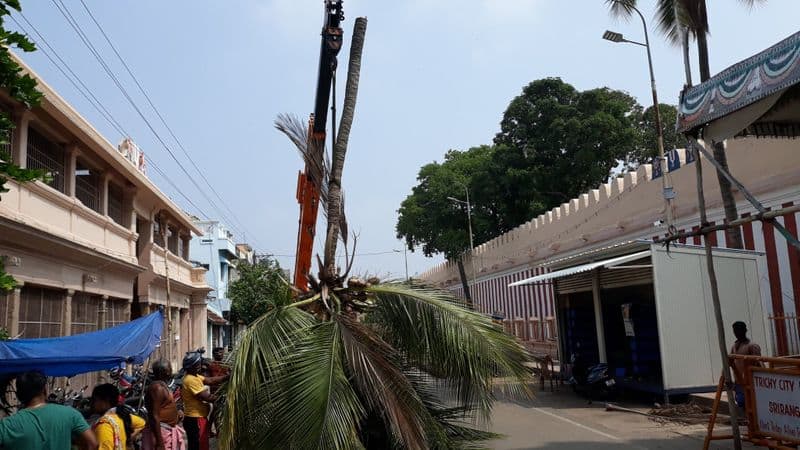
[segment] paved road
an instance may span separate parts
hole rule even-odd
[[[701,449],[705,433],[705,425],[688,426],[673,424],[659,424],[643,416],[621,412],[606,412],[602,404],[590,404],[563,389],[556,393],[539,393],[534,401],[516,402],[505,400],[498,403],[492,415],[492,430],[505,436],[503,440],[493,442],[490,447],[500,450],[522,450],[545,449],[574,450],[651,449]],[[731,448],[731,441],[714,443],[711,448],[720,449]]]

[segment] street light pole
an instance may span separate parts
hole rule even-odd
[[[467,210],[468,226],[470,251],[470,263],[472,274],[472,285],[475,286],[476,282],[476,272],[472,252],[474,248],[474,241],[471,220],[471,206],[469,194],[469,189],[467,185],[458,181],[454,181],[465,189],[466,201],[461,200],[453,197],[447,197],[449,200],[466,205]]]
[[[403,250],[404,255],[405,271],[405,278],[407,282],[409,279],[408,271],[407,252],[407,246],[404,245]],[[396,249],[392,251],[399,253],[401,251]]]
[[[673,223],[672,201],[674,194],[667,178],[668,169],[665,154],[662,124],[658,99],[648,32],[646,21],[643,15],[639,9],[631,5],[625,5],[636,12],[642,21],[645,43],[624,39],[623,34],[607,31],[603,35],[604,39],[617,43],[621,42],[630,43],[642,46],[646,48],[653,104],[654,108],[657,136],[657,147],[659,155],[659,165],[661,169],[662,193],[665,200],[668,231],[670,233]]]

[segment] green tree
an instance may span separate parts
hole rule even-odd
[[[657,139],[657,135],[654,110],[653,106],[649,106],[640,117],[638,128],[641,135],[641,140],[639,146],[628,156],[629,166],[634,168],[641,164],[652,162],[654,158],[658,156]],[[685,147],[685,138],[676,131],[677,109],[675,106],[667,104],[659,104],[661,118],[665,153],[673,149]]]
[[[28,53],[35,50],[34,44],[23,35],[19,33],[10,31],[5,28],[5,18],[10,15],[11,10],[21,11],[21,6],[18,0],[0,0],[0,88],[7,92],[24,107],[29,108],[38,105],[42,95],[36,88],[36,82],[30,75],[22,73],[22,69],[11,55],[10,48],[17,48]],[[13,162],[11,156],[7,151],[0,149],[0,194],[8,192],[6,184],[10,179],[19,182],[26,182],[41,178],[45,175],[42,171],[25,169]],[[11,133],[15,125],[10,116],[4,112],[0,112],[0,147],[8,146]],[[16,283],[12,277],[6,273],[0,259],[0,294],[7,292],[15,287]]]
[[[425,165],[419,171],[418,184],[401,204],[396,229],[398,237],[405,240],[410,249],[420,248],[426,256],[442,253],[449,259],[456,258],[469,247],[469,239],[466,206],[448,199],[448,197],[465,200],[465,187],[469,189],[472,205],[472,217],[475,243],[483,242],[509,226],[503,222],[502,213],[496,208],[502,206],[492,200],[495,188],[490,181],[495,150],[494,146],[480,146],[464,151],[451,150],[447,152],[442,163],[433,162]]]
[[[593,89],[581,92],[557,77],[533,81],[524,88],[522,94],[512,100],[501,121],[501,130],[495,138],[495,143],[503,146],[497,151],[498,167],[506,172],[513,167],[516,177],[506,188],[505,196],[516,204],[508,210],[510,223],[520,224],[539,214],[604,182],[613,168],[639,145],[637,122],[642,113],[642,107],[627,93],[606,88]],[[531,204],[525,194],[533,193],[542,201]],[[529,206],[543,204],[545,208],[536,210]]]
[[[708,80],[711,76],[709,59],[708,38],[710,32],[706,0],[657,0],[657,6],[656,18],[660,30],[672,44],[680,44],[684,29],[696,40],[698,55],[698,62],[701,82]],[[739,219],[732,185],[719,171],[717,175],[726,221],[732,221]],[[632,15],[637,4],[637,0],[605,0],[613,16],[628,18]],[[734,248],[743,248],[743,243],[741,231],[737,226],[726,230],[728,246]],[[713,154],[715,159],[728,171],[727,157],[725,151],[724,142],[713,143]],[[767,0],[738,0],[745,6],[751,8],[758,3],[763,3]]]
[[[277,261],[270,258],[263,258],[253,265],[246,262],[241,262],[237,265],[238,279],[231,283],[228,289],[228,296],[231,300],[231,313],[233,321],[241,321],[248,325],[261,316],[267,313],[270,307],[276,303],[284,303],[292,297],[292,293],[284,278],[284,274]]]
[[[342,117],[329,176],[316,178],[329,180],[320,204],[328,219],[324,262],[318,259],[319,275],[311,278],[310,286],[296,286],[297,297],[266,296],[268,312],[255,320],[241,336],[232,356],[232,374],[223,392],[220,444],[222,449],[384,449],[388,448],[433,449],[475,448],[474,443],[494,436],[464,425],[473,415],[487,419],[493,402],[492,377],[507,377],[507,389],[524,391],[528,375],[525,349],[486,317],[467,309],[449,294],[410,283],[386,283],[349,277],[349,263],[342,270],[333,266],[327,258],[336,259],[335,245],[329,241],[343,238],[341,189],[347,134],[353,122],[356,91],[367,19],[358,18],[355,23]],[[308,133],[291,133],[291,124],[279,123],[277,127],[290,136],[306,158],[315,153],[317,167],[326,167],[321,155],[307,150],[316,142],[305,142]],[[451,393],[446,404],[441,400],[441,393]]]
[[[624,160],[633,166],[649,161],[657,153],[650,112],[645,110],[627,93],[606,88],[594,89],[581,92],[556,77],[533,81],[524,88],[522,94],[513,99],[506,110],[494,145],[474,147],[466,151],[449,150],[441,163],[434,162],[421,167],[413,192],[400,204],[396,230],[398,238],[404,239],[409,249],[421,248],[426,256],[441,253],[449,259],[454,259],[469,246],[465,206],[451,201],[448,197],[464,198],[464,185],[470,192],[475,246],[481,244],[606,181],[612,169]],[[674,121],[674,106],[662,105],[667,112],[666,119]],[[671,146],[676,138],[672,132],[667,140]]]

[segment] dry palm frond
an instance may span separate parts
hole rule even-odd
[[[304,161],[309,179],[318,187],[320,194],[320,203],[327,218],[328,190],[328,184],[331,167],[330,158],[323,142],[316,140],[309,140],[308,126],[294,114],[279,114],[274,123],[275,127],[289,138],[297,149]]]

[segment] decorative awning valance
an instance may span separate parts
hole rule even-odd
[[[736,136],[764,136],[795,137],[800,136],[800,31],[769,48],[728,68],[705,82],[687,89],[681,94],[678,122],[678,131],[700,137],[700,130],[705,141],[719,141]]]

